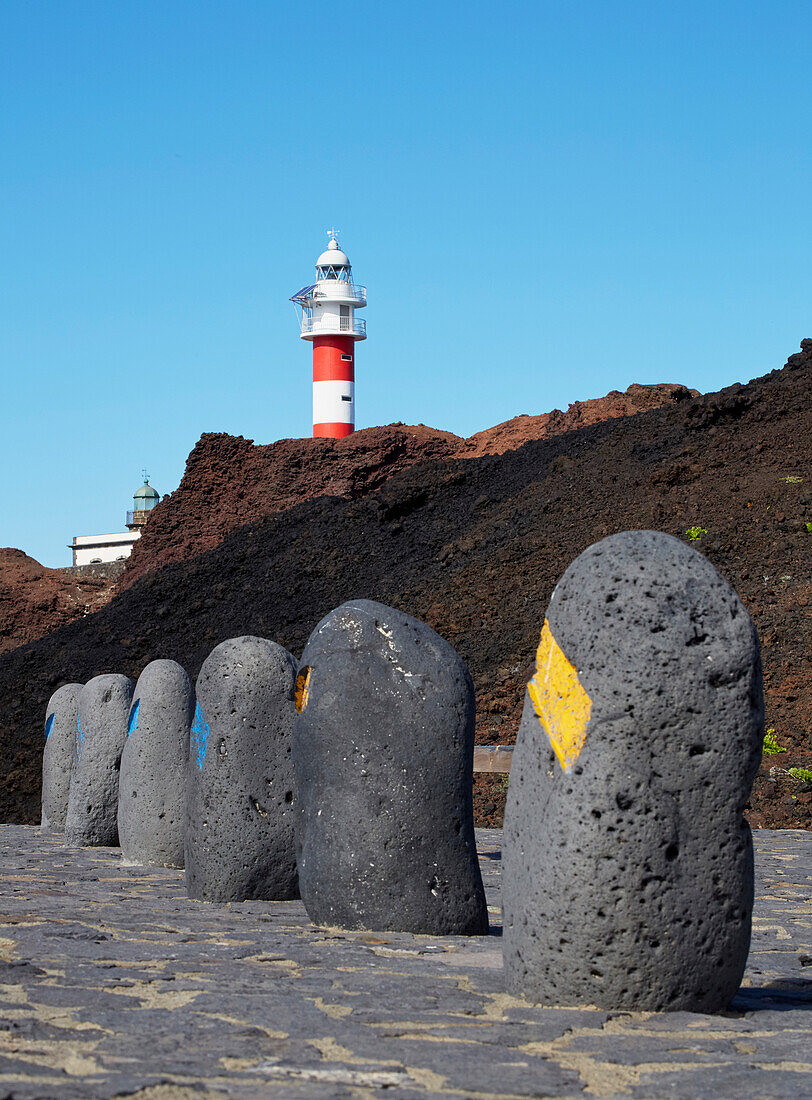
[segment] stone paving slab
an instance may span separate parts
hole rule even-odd
[[[131,1095],[143,1100],[386,1098],[394,1100],[437,1098],[599,1097],[743,1099],[812,1098],[812,834],[793,831],[756,832],[757,899],[752,946],[744,986],[724,1015],[634,1013],[533,1006],[504,993],[500,932],[500,830],[478,830],[478,843],[493,929],[488,937],[438,939],[405,934],[349,932],[312,927],[300,902],[217,905],[187,900],[180,871],[123,867],[119,849],[67,850],[59,840],[30,827],[0,825],[0,1100],[103,1100]]]

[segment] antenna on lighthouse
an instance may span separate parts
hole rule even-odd
[[[366,305],[366,288],[353,283],[349,258],[339,245],[337,228],[327,230],[328,249],[320,255],[316,263],[316,282],[301,289],[290,299],[301,308],[300,337],[313,343],[313,437],[339,438],[351,434],[355,426],[354,373],[355,343],[366,338],[366,323],[355,316],[355,310]]]

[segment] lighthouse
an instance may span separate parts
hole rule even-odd
[[[290,299],[301,308],[300,333],[302,339],[313,343],[313,437],[339,438],[352,434],[355,426],[355,344],[366,338],[366,322],[355,317],[355,310],[366,306],[366,288],[353,283],[349,258],[339,245],[337,231],[331,229],[327,249],[318,258],[316,265],[316,282],[301,289]]]
[[[73,553],[73,566],[77,567],[104,565],[125,560],[129,555],[159,500],[159,494],[150,484],[146,470],[143,470],[143,484],[133,494],[133,510],[127,512],[127,532],[115,532],[101,535],[75,536],[69,546]]]

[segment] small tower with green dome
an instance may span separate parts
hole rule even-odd
[[[74,536],[70,545],[73,555],[73,567],[81,569],[86,567],[92,572],[99,566],[122,563],[128,558],[136,541],[141,537],[142,531],[159,500],[159,494],[150,484],[146,470],[143,470],[143,485],[139,487],[133,495],[133,510],[126,513],[126,525],[129,531],[85,536]],[[105,577],[119,574],[104,573]]]
[[[145,469],[143,473],[144,480],[143,484],[134,494],[133,499],[134,507],[132,511],[127,514],[127,526],[129,530],[137,530],[146,525],[151,512],[159,501],[159,494],[149,483],[149,477]]]

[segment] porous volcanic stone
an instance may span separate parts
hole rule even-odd
[[[238,901],[250,899],[287,900],[298,897],[294,826],[294,781],[291,757],[291,736],[294,718],[294,690],[297,668],[294,656],[273,641],[245,635],[219,644],[204,662],[196,683],[197,707],[191,733],[186,810],[185,849],[187,896],[208,901]]]
[[[504,838],[504,955],[508,989],[541,1003],[591,1004],[610,1009],[718,1011],[726,1007],[740,984],[748,952],[753,898],[752,837],[742,814],[761,755],[763,710],[759,646],[754,624],[734,590],[703,556],[673,537],[649,530],[612,535],[588,549],[567,569],[551,597],[537,657],[537,673],[529,685],[511,773]]]
[[[125,860],[137,864],[182,867],[184,862],[183,840],[189,736],[195,705],[193,685],[185,670],[173,660],[156,660],[147,665],[136,683],[128,724],[128,734],[122,753],[119,786],[118,819],[119,840]]]
[[[299,885],[308,914],[315,923],[344,927],[432,934],[486,934],[488,927],[487,911],[475,846],[472,809],[472,777],[475,704],[472,682],[465,664],[449,644],[421,621],[373,601],[358,600],[343,604],[320,622],[304,650],[298,681],[294,755],[298,792]]]
[[[62,832],[65,828],[72,766],[74,758],[79,695],[82,689],[82,684],[66,684],[58,689],[52,696],[46,709],[45,734],[42,775],[42,809],[41,828],[46,831]]]
[[[127,676],[116,674],[106,674],[92,678],[80,692],[76,736],[76,757],[72,775],[65,830],[65,843],[70,846],[114,846],[118,844],[117,811],[121,755],[127,732],[127,725],[134,684]]]

